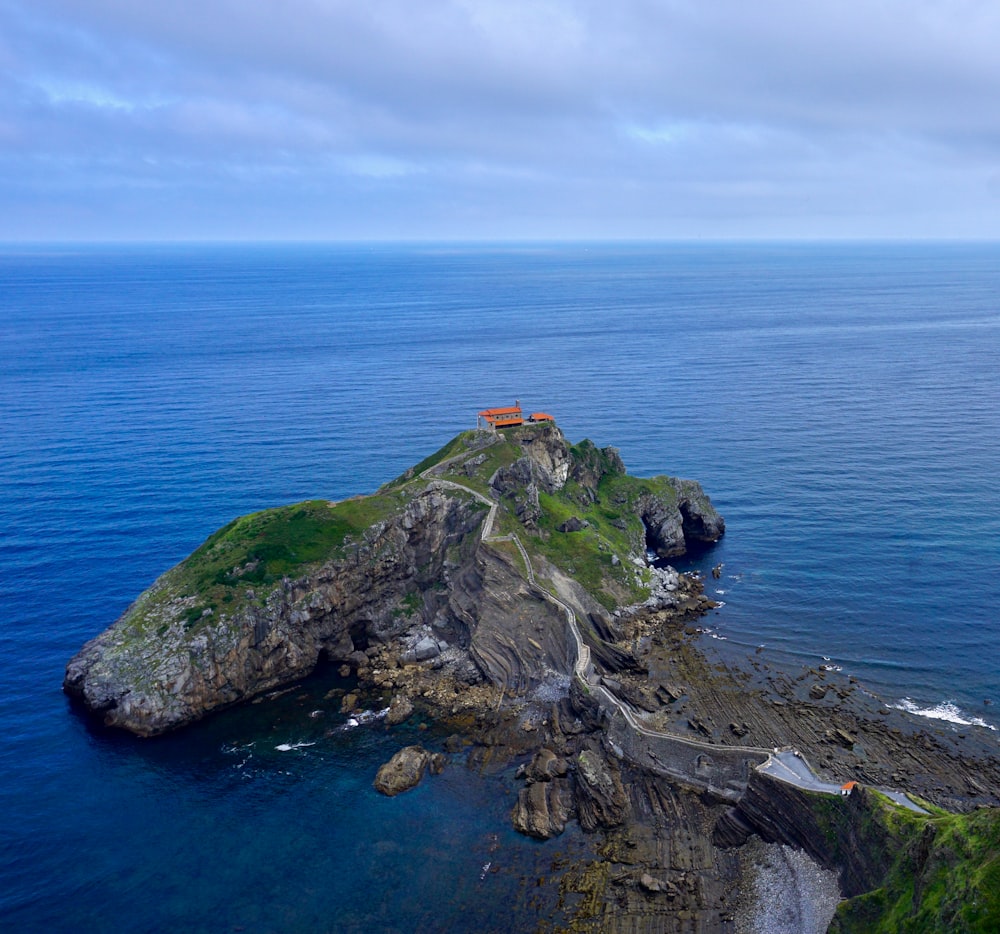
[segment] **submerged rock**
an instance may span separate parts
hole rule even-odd
[[[387,796],[394,796],[414,787],[421,781],[427,768],[431,767],[432,772],[440,772],[444,762],[419,745],[412,745],[400,750],[386,763],[380,767],[373,784],[376,790]]]

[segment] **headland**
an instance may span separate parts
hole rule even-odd
[[[791,845],[837,875],[843,901],[833,922],[837,930],[900,929],[901,922],[943,928],[961,918],[971,931],[994,919],[1000,774],[994,737],[934,731],[833,672],[815,669],[793,676],[771,670],[762,659],[736,668],[712,653],[699,637],[699,618],[715,609],[698,580],[667,567],[667,560],[718,540],[726,526],[697,482],[668,477],[630,478],[615,449],[568,443],[548,414],[522,417],[519,406],[480,412],[486,427],[464,433],[373,495],[334,503],[318,500],[237,518],[153,584],[113,626],[83,647],[68,665],[63,688],[107,725],[151,737],[296,682],[326,659],[356,679],[357,689],[342,699],[345,712],[367,697],[384,699],[390,728],[418,708],[454,732],[446,750],[479,769],[519,762],[524,785],[511,809],[515,828],[543,840],[559,835],[571,819],[601,837],[600,859],[568,870],[558,882],[576,906],[578,930],[739,930],[755,860],[752,840]],[[442,755],[410,746],[386,767],[395,794],[443,764]]]

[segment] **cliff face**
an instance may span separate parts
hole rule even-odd
[[[83,647],[68,665],[64,687],[110,724],[143,735],[159,733],[195,720],[212,710],[253,696],[308,675],[324,652],[332,660],[349,660],[373,639],[387,640],[401,634],[409,623],[404,599],[444,579],[446,555],[454,548],[459,555],[470,534],[481,524],[485,509],[470,496],[428,488],[411,498],[399,512],[373,526],[356,547],[298,577],[285,576],[261,594],[258,587],[244,590],[242,606],[233,612],[210,608],[192,621],[183,615],[187,605],[201,595],[182,592],[175,573],[158,581],[117,623]]]
[[[876,817],[880,807],[872,792],[860,786],[849,796],[839,797],[799,789],[754,770],[737,807],[720,819],[715,832],[715,841],[721,844],[742,842],[741,834],[756,833],[766,842],[781,843],[803,850],[823,866],[840,869],[842,890],[848,898],[870,891],[881,885],[904,834],[893,832],[889,825]]]
[[[831,925],[830,932],[963,931],[997,931],[1000,924],[1000,891],[995,884],[1000,865],[1000,810],[982,807],[969,814],[951,814],[938,810],[924,816],[896,807],[876,791],[859,785],[848,797],[833,797],[797,789],[755,771],[738,806],[722,816],[716,824],[715,843],[730,847],[752,831],[768,842],[782,843],[804,851],[822,865],[839,871],[840,887],[844,896]]]
[[[373,495],[335,504],[317,501],[244,517],[214,535],[187,560],[161,577],[114,625],[83,647],[67,666],[64,689],[109,724],[145,736],[164,732],[308,675],[322,657],[365,670],[377,654],[392,656],[395,664],[432,664],[461,684],[488,683],[517,696],[533,690],[547,678],[570,673],[577,651],[561,612],[534,581],[532,565],[556,575],[581,575],[580,599],[603,619],[616,604],[649,596],[651,576],[644,563],[645,513],[655,514],[670,531],[673,554],[685,546],[690,487],[663,477],[648,481],[627,477],[616,452],[588,444],[573,449],[554,425],[538,425],[498,433],[466,432],[421,466]],[[703,494],[694,505],[701,526],[721,534],[722,523]]]

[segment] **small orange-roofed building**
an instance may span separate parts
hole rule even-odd
[[[855,781],[849,781],[841,786],[841,795],[846,796],[850,795],[853,790],[858,783]]]
[[[516,400],[514,406],[492,408],[483,410],[478,413],[477,426],[482,428],[485,421],[485,426],[494,430],[502,428],[521,426],[526,423],[555,423],[555,419],[552,415],[542,412],[535,412],[526,417],[521,408],[520,400]]]
[[[515,405],[510,407],[500,407],[483,410],[478,413],[479,423],[485,421],[490,428],[496,429],[521,425],[525,422],[519,400],[516,400]]]

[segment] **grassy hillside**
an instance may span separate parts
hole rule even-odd
[[[578,581],[608,608],[643,601],[649,594],[649,571],[629,559],[645,553],[645,532],[637,503],[650,494],[671,505],[678,496],[670,478],[639,479],[627,476],[616,453],[585,441],[570,448],[554,427],[541,425],[496,432],[465,431],[373,495],[332,503],[320,499],[267,510],[236,519],[216,533],[183,562],[163,576],[131,609],[132,623],[140,630],[163,629],[181,619],[188,630],[220,611],[230,615],[248,601],[261,601],[282,577],[298,577],[361,541],[369,527],[400,512],[411,498],[434,478],[449,480],[493,500],[498,495],[490,483],[497,471],[523,460],[527,447],[549,454],[569,475],[562,487],[546,493],[540,485],[531,520],[519,519],[519,508],[530,497],[526,485],[508,489],[500,498],[493,535],[516,534],[528,551],[540,555]]]
[[[983,808],[968,814],[952,814],[935,809],[930,816],[922,816],[885,803],[878,817],[886,823],[892,838],[899,841],[886,882],[880,889],[841,903],[830,930],[839,934],[923,934],[930,932],[973,932],[987,934],[1000,931],[1000,810]]]
[[[359,541],[373,524],[402,510],[407,500],[406,494],[398,491],[350,499],[337,503],[315,500],[267,510],[240,517],[213,534],[185,560],[162,576],[154,587],[144,593],[131,609],[132,625],[141,632],[151,626],[162,630],[179,616],[187,629],[193,629],[204,619],[220,611],[230,613],[249,600],[260,599],[284,576],[294,577],[338,555]]]

